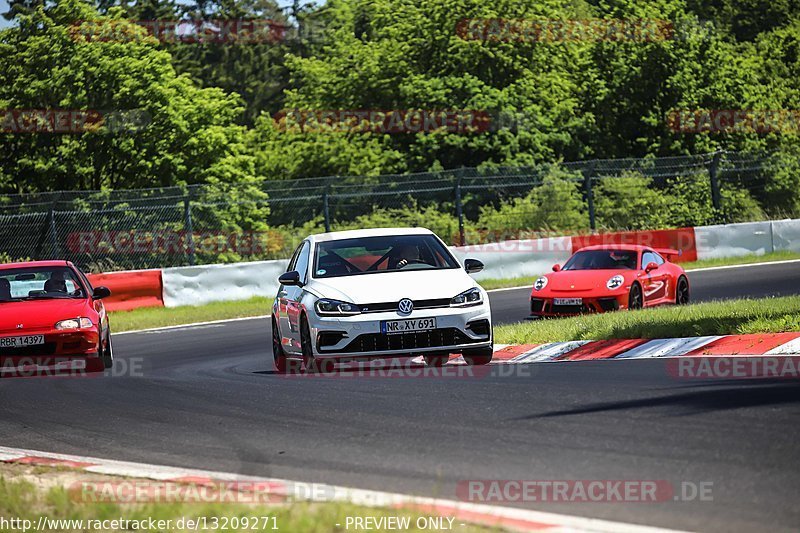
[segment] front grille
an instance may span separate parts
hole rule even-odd
[[[449,307],[451,299],[447,298],[442,299],[413,300],[414,310],[434,309],[436,308]],[[359,306],[363,313],[385,312],[390,311],[397,311],[398,307],[398,302],[381,302],[383,303],[360,304]]]
[[[556,305],[554,304],[550,306],[550,312],[560,314],[577,314],[593,312],[592,308],[585,304],[581,305]]]
[[[56,349],[56,343],[51,342],[40,345],[36,345],[17,348],[0,348],[0,356],[30,356],[51,355],[55,353]]]
[[[341,353],[369,352],[395,350],[406,350],[411,351],[422,348],[442,347],[465,344],[485,342],[485,339],[474,340],[470,338],[457,328],[442,328],[423,332],[412,332],[389,335],[377,333],[359,335],[343,349]]]

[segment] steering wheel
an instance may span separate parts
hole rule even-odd
[[[409,265],[410,264],[424,264],[428,265],[428,263],[424,261],[415,259],[411,259],[409,260],[405,259],[401,259],[397,264],[396,269],[401,269]]]

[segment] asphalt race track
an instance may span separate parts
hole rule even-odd
[[[581,480],[668,480],[672,485],[713,483],[713,501],[642,503],[524,503],[528,508],[679,529],[713,531],[796,530],[800,520],[800,381],[681,381],[668,375],[663,360],[647,360],[518,365],[500,375],[499,366],[482,378],[413,378],[283,377],[272,373],[269,322],[261,319],[115,336],[118,376],[93,379],[0,379],[0,443],[4,446],[320,482],[456,499],[456,482],[473,479]],[[690,273],[694,301],[725,297],[800,294],[800,262],[787,264]],[[522,320],[527,315],[527,289],[492,293],[492,308],[499,322]]]

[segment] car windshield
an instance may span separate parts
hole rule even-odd
[[[18,268],[6,270],[0,270],[0,302],[34,299],[72,298],[79,298],[84,296],[84,289],[76,273],[67,267],[33,267],[29,268]]]
[[[616,269],[628,269],[632,270],[636,269],[637,257],[637,252],[632,250],[586,250],[577,252],[568,261],[561,270],[593,270]]]
[[[315,264],[313,272],[315,278],[326,278],[395,271],[452,269],[459,268],[458,264],[444,245],[432,235],[379,236],[328,241],[317,243]]]

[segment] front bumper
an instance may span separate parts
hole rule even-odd
[[[0,331],[0,337],[44,335],[44,344],[15,348],[6,347],[0,348],[0,376],[55,374],[67,373],[75,371],[86,372],[102,371],[104,369],[102,361],[98,354],[100,350],[100,338],[97,330],[68,330],[41,329],[37,330],[11,331]]]
[[[462,308],[447,307],[412,311],[410,315],[402,316],[394,312],[367,313],[345,317],[322,317],[309,312],[309,323],[315,356],[342,360],[414,355],[436,352],[461,353],[466,350],[492,347],[492,332],[491,313],[487,302],[477,306]],[[388,334],[381,333],[381,321],[400,320],[410,318],[436,318],[436,329],[425,332]]]
[[[583,314],[601,313],[623,309],[627,308],[628,300],[628,293],[620,293],[597,296],[583,297],[572,294],[560,296],[546,295],[547,296],[532,295],[530,299],[530,315],[534,317],[558,317],[575,316]],[[579,305],[555,305],[555,298],[581,298],[583,302]]]

